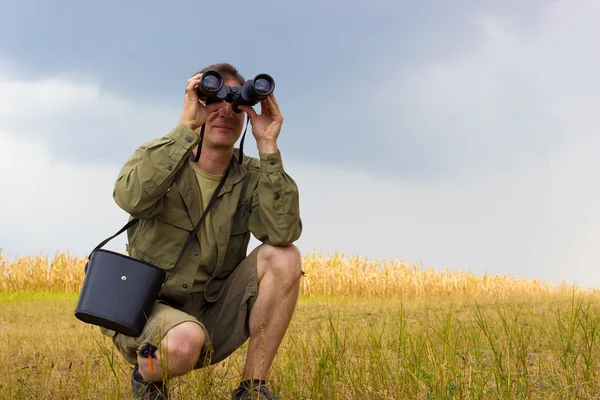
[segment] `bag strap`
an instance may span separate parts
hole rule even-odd
[[[193,231],[189,234],[187,239],[174,266],[177,264],[185,252],[187,248],[191,243],[193,239],[209,211],[215,202],[226,180],[230,170],[230,167],[228,167],[225,173],[218,186],[214,192],[209,203],[206,207],[196,226]]]
[[[194,229],[188,236],[183,248],[180,253],[178,258],[174,266],[177,264],[191,243],[193,239],[209,211],[214,204],[228,176],[230,169],[230,165],[226,171],[218,186],[214,192],[209,202]],[[138,222],[140,218],[133,218],[122,228],[115,234],[101,242],[91,253],[101,248],[108,243],[108,242],[124,232]]]
[[[139,219],[135,218],[131,220],[122,228],[117,233],[106,239],[96,246],[92,252],[92,253],[97,250],[101,248],[108,243],[108,242],[116,237],[128,229],[136,223],[137,223]]]

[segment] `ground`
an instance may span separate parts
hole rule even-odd
[[[270,384],[282,399],[505,399],[599,398],[600,392],[598,383],[600,332],[600,302],[596,296],[558,296],[535,299],[494,300],[478,299],[436,299],[405,300],[385,298],[301,297],[296,313],[270,374]],[[80,322],[73,315],[78,294],[70,293],[7,291],[0,294],[0,388],[0,399],[129,399],[129,367],[97,328]],[[245,350],[244,346],[229,359],[215,366],[194,372],[173,382],[172,391],[176,398],[226,399],[238,380],[243,366]]]

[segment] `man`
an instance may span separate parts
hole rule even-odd
[[[114,197],[117,204],[132,216],[141,218],[128,232],[127,253],[167,270],[167,280],[140,337],[129,337],[103,329],[103,333],[110,335],[119,351],[134,367],[131,379],[134,399],[161,399],[167,396],[166,380],[221,361],[250,339],[246,362],[240,384],[232,393],[232,399],[269,398],[274,397],[266,382],[267,373],[292,317],[298,297],[301,274],[301,255],[293,244],[302,232],[297,184],[284,170],[277,142],[284,121],[273,93],[260,103],[260,115],[252,107],[240,106],[241,113],[234,112],[230,103],[222,102],[208,105],[199,99],[195,91],[203,73],[209,69],[218,70],[228,86],[242,86],[245,80],[231,64],[223,63],[206,67],[188,80],[180,122],[165,136],[143,144],[124,165],[115,184]],[[234,146],[241,134],[247,115],[258,147],[259,158],[244,157]],[[181,259],[175,264],[188,236],[193,230],[226,172],[226,179],[213,206]],[[251,232],[262,244],[246,255]],[[204,124],[203,140],[199,134]]]

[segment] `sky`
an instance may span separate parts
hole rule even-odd
[[[197,69],[222,60],[236,65],[247,79],[265,71],[275,78],[277,99],[285,119],[279,142],[285,169],[299,185],[303,235],[295,244],[305,253],[357,255],[371,260],[400,260],[442,270],[448,269],[600,287],[600,205],[599,174],[600,80],[597,73],[600,57],[594,40],[600,35],[600,4],[596,1],[513,1],[411,2],[350,0],[343,3],[257,1],[220,3],[136,1],[127,2],[27,1],[0,1],[0,247],[8,257],[65,252],[83,256],[122,227],[128,216],[113,202],[112,188],[122,165],[141,143],[167,133],[179,120],[186,81]],[[248,156],[257,156],[256,141],[249,134],[243,147]],[[123,250],[126,237],[122,234],[104,248]]]

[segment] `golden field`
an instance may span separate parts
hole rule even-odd
[[[506,276],[476,275],[467,272],[447,270],[441,271],[399,261],[371,261],[355,256],[346,256],[342,254],[327,256],[314,253],[303,257],[303,269],[306,274],[301,282],[301,295],[305,297],[324,296],[372,298],[400,298],[405,299],[460,298],[513,299],[523,296],[532,297],[541,297],[551,295],[571,295],[573,291],[584,292],[575,286],[564,284],[555,287],[543,281],[519,279]],[[69,254],[57,254],[53,256],[39,256],[20,257],[11,262],[0,253],[0,290],[23,291],[21,290],[78,292],[84,279],[85,258],[77,258]],[[585,291],[587,293],[598,293],[597,289]]]
[[[600,399],[600,297],[597,290],[586,291],[568,285],[552,286],[544,282],[445,270],[439,271],[398,261],[371,261],[353,256],[308,254],[304,256],[301,294],[296,313],[271,371],[270,386],[284,399]],[[32,256],[10,261],[0,255],[0,344],[0,399],[129,399],[129,376],[131,369],[97,328],[79,321],[72,315],[83,278],[84,261],[65,253],[52,256]],[[173,399],[228,399],[233,387],[237,385],[244,360],[246,344],[226,361],[173,380]]]

